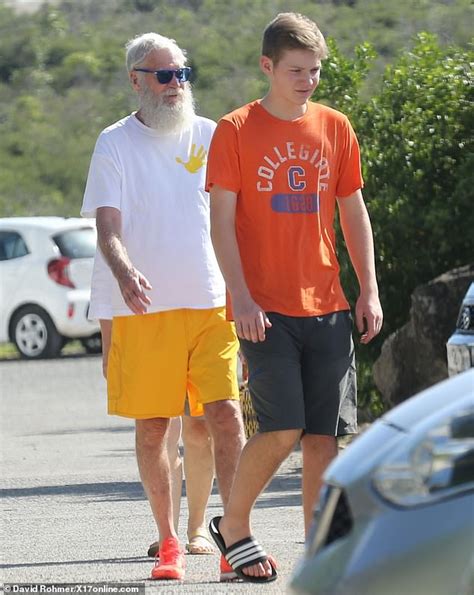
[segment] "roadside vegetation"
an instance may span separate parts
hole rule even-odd
[[[471,36],[472,8],[470,0],[401,0],[393,4],[380,0],[270,1],[258,0],[105,0],[101,2],[68,0],[44,7],[33,14],[18,14],[0,4],[0,216],[52,214],[78,216],[90,156],[99,130],[134,109],[134,97],[128,88],[123,57],[124,42],[138,33],[154,30],[175,38],[186,49],[195,74],[194,88],[200,114],[213,118],[263,94],[266,84],[258,68],[259,45],[263,27],[278,11],[295,10],[314,18],[329,39],[331,54],[323,66],[322,83],[313,98],[348,113],[359,137],[363,158],[365,194],[374,229],[381,296],[386,318],[383,334],[373,345],[358,350],[361,402],[368,416],[380,413],[382,405],[372,383],[371,368],[384,338],[407,321],[412,289],[447,270],[470,262],[474,253],[474,160],[471,137],[474,123],[472,65],[474,61]],[[341,253],[343,282],[353,302],[358,288],[345,255]]]

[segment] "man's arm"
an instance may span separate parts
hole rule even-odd
[[[97,211],[96,218],[99,246],[119,285],[124,300],[129,308],[136,314],[146,314],[146,306],[150,304],[151,300],[145,293],[144,289],[151,289],[151,285],[145,277],[135,268],[131,262],[121,238],[121,214],[118,209],[111,207],[99,207]]]
[[[238,336],[254,342],[263,341],[265,337],[265,328],[272,326],[265,313],[253,300],[246,283],[243,271],[235,230],[236,193],[224,189],[218,186],[213,186],[210,191],[211,207],[211,237],[217,259],[231,297],[234,319]]]
[[[368,343],[380,332],[383,320],[383,315],[378,293],[378,289],[375,271],[375,261],[372,229],[368,213],[360,189],[353,194],[338,200],[338,205],[341,225],[348,252],[359,282],[360,292],[355,311],[357,329],[362,333],[361,342]]]

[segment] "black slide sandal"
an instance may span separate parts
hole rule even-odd
[[[255,577],[244,574],[243,569],[261,562],[265,562],[269,559],[262,547],[254,537],[250,536],[239,541],[227,548],[223,538],[219,530],[219,523],[222,517],[214,517],[209,524],[209,531],[217,546],[228,562],[240,579],[246,582],[259,583],[267,583],[276,580],[278,575],[272,563],[272,575],[268,577],[264,576]]]

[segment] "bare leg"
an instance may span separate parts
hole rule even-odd
[[[173,522],[173,509],[170,466],[166,444],[168,429],[170,420],[163,418],[154,418],[152,419],[136,420],[136,450],[138,466],[142,483],[153,513],[158,529],[161,542],[169,537],[177,537]]]
[[[224,516],[220,523],[220,531],[227,546],[247,537],[252,533],[250,523],[250,516],[252,508],[257,498],[277,470],[280,465],[292,450],[301,433],[301,430],[285,430],[287,431],[267,432],[253,436],[246,445],[241,455],[232,490]],[[270,576],[272,572],[270,562],[262,563],[244,569],[243,572],[251,576]]]
[[[178,532],[180,511],[182,489],[183,471],[182,459],[179,450],[179,442],[181,435],[181,430],[182,426],[180,417],[170,418],[169,427],[166,440],[166,445],[167,453],[170,463],[171,482],[172,488],[173,514],[173,522],[176,533]],[[153,542],[149,547],[148,554],[153,557],[158,553],[160,541],[160,540]]]
[[[207,525],[205,516],[207,503],[212,489],[214,474],[214,461],[211,437],[205,420],[201,418],[195,418],[188,416],[183,416],[184,466],[189,517],[187,530],[188,540],[198,535],[207,535]],[[212,552],[214,549],[210,543],[206,544],[203,540],[203,553]]]
[[[219,490],[225,512],[240,455],[245,442],[245,437],[239,401],[227,400],[212,402],[204,406],[207,423],[214,442],[214,451],[215,467]]]
[[[303,474],[302,478],[303,496],[303,503],[305,530],[305,535],[307,536],[312,521],[313,511],[319,499],[319,495],[322,484],[322,476],[329,463],[337,456],[337,439],[333,436],[309,434],[305,434],[301,441],[303,457]]]
[[[181,435],[182,424],[181,417],[171,418],[167,437],[166,446],[170,463],[171,480],[172,488],[173,512],[173,519],[175,531],[178,532],[181,498],[182,492],[183,470],[183,462],[179,450],[179,442]]]
[[[153,462],[149,460],[149,456],[153,451],[153,445],[149,445],[149,437],[153,435],[157,436],[156,448],[160,453],[159,457],[164,456],[169,458],[168,471],[161,469],[166,481],[166,473],[170,476],[172,487],[173,515],[174,531],[178,532],[178,527],[182,486],[182,462],[179,453],[179,441],[181,433],[181,421],[179,417],[168,420],[158,418],[154,420],[136,420],[136,449],[138,465],[144,488],[151,505],[155,520],[159,524],[152,500],[148,494],[154,494],[154,480],[149,474]],[[100,323],[102,339],[102,362],[104,378],[107,378],[107,365],[111,342],[112,320],[100,319]],[[160,468],[160,458],[156,462]]]

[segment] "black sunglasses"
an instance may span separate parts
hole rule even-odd
[[[148,69],[136,68],[132,69],[135,71],[149,73],[154,74],[160,84],[168,84],[172,79],[174,75],[179,83],[180,83],[189,81],[191,73],[191,67],[182,67],[184,68],[172,69],[163,69],[154,71]]]

